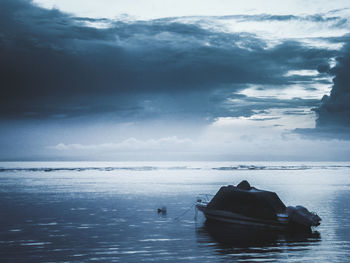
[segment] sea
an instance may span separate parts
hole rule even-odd
[[[0,162],[0,262],[126,262],[324,262],[350,262],[350,162],[139,162]],[[211,198],[223,185],[235,185],[245,179],[254,187],[276,192],[285,205],[302,205],[315,212],[322,218],[321,225],[307,233],[286,233],[257,230],[207,222],[202,214],[196,210],[194,205],[197,198]]]

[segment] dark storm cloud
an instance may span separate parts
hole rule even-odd
[[[344,127],[350,127],[350,60],[350,41],[344,47],[343,51],[337,59],[337,65],[330,70],[330,74],[332,74],[335,76],[333,80],[333,86],[331,92],[329,96],[325,95],[322,99],[322,105],[316,110],[319,116],[317,120],[317,127],[337,126]]]
[[[333,81],[333,85],[329,96],[325,95],[322,99],[319,107],[314,109],[318,116],[315,129],[296,129],[296,132],[309,137],[331,139],[341,139],[350,140],[350,65],[350,45],[349,36],[344,36],[342,41],[346,43],[336,59],[337,63],[335,67],[330,69],[324,70],[334,76]]]
[[[273,48],[267,49],[267,44],[255,35],[246,33],[237,33],[233,34],[211,31],[194,24],[187,24],[166,19],[147,21],[126,22],[73,17],[54,9],[48,10],[32,5],[28,0],[1,0],[0,5],[0,80],[2,95],[0,99],[0,115],[7,118],[30,117],[63,117],[101,112],[115,112],[123,116],[136,115],[143,111],[152,114],[166,110],[170,112],[184,108],[189,112],[212,116],[233,114],[226,106],[213,108],[212,101],[223,102],[227,99],[227,95],[240,89],[247,84],[284,85],[303,80],[307,77],[283,76],[288,70],[315,69],[319,65],[324,65],[336,52],[308,47],[294,41],[285,42]],[[179,100],[171,104],[174,109],[167,109],[166,103],[159,101],[168,96],[173,96]],[[95,23],[100,22],[109,24],[108,28],[95,28],[87,26],[86,22]],[[159,106],[158,111],[146,103],[152,96],[158,99],[154,104]],[[261,19],[279,20],[288,19],[282,17],[262,17]],[[216,92],[217,89],[225,89],[224,96]],[[250,111],[237,113],[246,115]]]

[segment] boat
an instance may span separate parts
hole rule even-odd
[[[281,230],[300,229],[307,230],[320,225],[321,218],[315,213],[308,210],[302,206],[290,206],[286,207],[275,192],[261,190],[251,186],[248,182],[244,180],[236,186],[230,185],[222,187],[210,201],[208,195],[197,198],[196,204],[196,208],[204,214],[207,220],[212,221],[266,229]]]

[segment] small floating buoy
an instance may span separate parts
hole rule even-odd
[[[160,214],[165,215],[167,211],[167,210],[165,206],[162,207],[157,209],[158,214]]]

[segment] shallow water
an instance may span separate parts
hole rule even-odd
[[[0,262],[142,262],[146,261],[163,262],[257,262],[344,262],[350,259],[350,163],[100,163],[65,162],[55,163],[27,163],[0,163]],[[215,194],[221,185],[238,184],[244,178],[256,187],[276,191],[286,205],[303,205],[319,214],[323,220],[320,226],[313,233],[304,235],[293,234],[269,233],[247,229],[214,225],[206,223],[201,213],[195,221],[193,205],[197,195],[202,193]],[[165,215],[157,213],[157,208],[166,206],[168,211]]]

